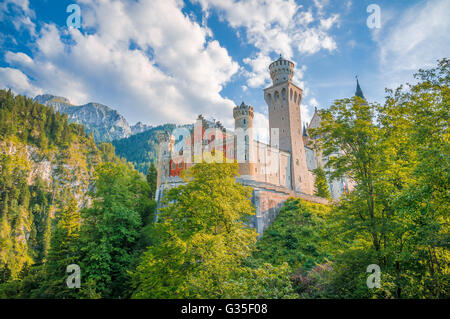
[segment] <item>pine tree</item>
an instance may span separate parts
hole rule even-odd
[[[155,197],[157,180],[157,171],[155,166],[152,161],[149,167],[146,177],[148,183],[150,187],[151,197],[153,200]]]
[[[103,298],[111,298],[126,297],[127,286],[129,279],[128,269],[133,261],[133,255],[138,239],[144,213],[142,210],[147,208],[149,188],[142,175],[125,164],[103,163],[96,168],[97,179],[95,185],[96,191],[92,194],[94,201],[93,206],[83,212],[84,223],[82,229],[84,260],[84,269],[85,279],[94,281],[96,289]]]
[[[68,289],[65,282],[67,275],[66,270],[68,265],[80,263],[79,246],[78,240],[80,235],[81,217],[78,209],[76,200],[72,197],[61,213],[57,224],[52,234],[47,261],[45,265],[46,279],[45,289],[42,293],[43,297],[54,298],[65,298],[78,296],[76,289]]]
[[[323,168],[319,166],[318,168],[317,168],[313,171],[315,175],[315,184],[314,182],[315,191],[314,195],[324,198],[329,199],[331,198],[331,195],[329,189],[328,183],[326,178],[326,174]]]

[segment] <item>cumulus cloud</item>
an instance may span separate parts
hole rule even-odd
[[[6,88],[13,88],[14,92],[19,92],[26,95],[33,96],[43,93],[40,89],[36,87],[31,84],[28,78],[24,73],[17,69],[9,68],[0,68],[0,86]]]
[[[233,126],[232,109],[235,103],[221,95],[222,88],[240,71],[248,79],[242,89],[265,86],[270,83],[268,66],[274,53],[281,53],[284,57],[292,59],[298,54],[313,54],[321,50],[334,51],[337,46],[329,31],[339,23],[339,15],[325,15],[326,1],[315,1],[316,10],[312,7],[306,8],[292,0],[274,0],[270,1],[250,0],[196,0],[202,6],[204,15],[199,24],[194,17],[183,12],[184,2],[179,0],[128,1],[124,0],[78,0],[82,10],[83,30],[56,26],[51,23],[39,23],[36,29],[34,12],[30,9],[28,0],[7,0],[0,5],[0,19],[8,18],[9,11],[19,12],[13,22],[17,30],[27,29],[32,37],[31,53],[6,51],[5,60],[9,65],[0,71],[0,87],[11,87],[18,93],[30,95],[48,93],[67,97],[75,104],[97,101],[109,105],[125,115],[130,122],[143,121],[153,125],[163,122],[185,123],[193,121],[200,112],[219,119],[228,127]],[[225,48],[216,40],[206,24],[209,10],[216,10],[241,37],[257,49],[251,55],[243,60],[243,67],[234,61]],[[302,78],[307,66],[297,64],[294,81],[304,88],[304,96],[308,96],[308,89]],[[258,115],[259,121],[264,124],[263,118]]]
[[[322,0],[314,0],[318,13],[315,19],[311,7],[307,10],[293,0],[274,0],[270,1],[250,0],[196,0],[205,11],[212,10],[217,10],[230,26],[239,32],[238,28],[244,28],[246,33],[246,40],[257,48],[258,52],[252,56],[244,59],[244,63],[249,67],[250,71],[244,73],[247,78],[248,87],[259,87],[269,84],[269,78],[267,67],[271,60],[270,55],[274,53],[281,54],[286,58],[293,59],[296,53],[305,54],[313,54],[321,50],[334,51],[337,47],[335,40],[327,33],[338,21],[339,15],[335,14],[327,18],[324,17],[324,8],[329,2]]]
[[[11,16],[14,16],[14,19],[10,21],[13,25],[17,31],[28,31],[32,36],[36,36],[35,25],[31,19],[35,17],[34,11],[30,9],[29,0],[4,0],[0,5],[0,22],[9,20]]]
[[[65,96],[75,103],[85,103],[91,101],[100,101],[118,110],[132,122],[140,120],[153,124],[164,122],[186,123],[194,120],[199,113],[205,113],[220,119],[227,125],[231,124],[233,102],[220,95],[222,88],[238,70],[239,66],[218,41],[209,38],[210,32],[206,27],[198,24],[182,12],[183,3],[176,0],[135,1],[93,1],[81,0],[84,28],[95,32],[83,33],[76,29],[59,28],[52,24],[43,24],[36,38],[33,57],[28,56],[24,53],[6,52],[5,59],[12,67],[2,69],[0,76],[0,85],[11,87],[19,93],[42,92]]]

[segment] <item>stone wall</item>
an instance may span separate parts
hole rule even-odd
[[[328,204],[329,200],[304,193],[296,193],[287,188],[267,183],[264,183],[256,181],[243,179],[238,178],[238,182],[253,188],[253,193],[252,202],[256,209],[255,215],[252,219],[250,225],[255,228],[259,235],[260,238],[266,229],[271,225],[278,215],[286,200],[291,197],[298,197],[304,200],[321,204]]]

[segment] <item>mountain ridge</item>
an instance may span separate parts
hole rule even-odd
[[[102,141],[109,142],[128,137],[135,134],[140,133],[152,128],[152,126],[139,122],[131,126],[123,115],[116,110],[104,104],[93,102],[81,105],[73,105],[70,100],[64,97],[47,94],[35,96],[34,101],[44,105],[52,107],[57,112],[63,113],[68,115],[68,119],[70,123],[84,124],[87,133],[92,133],[97,142]]]

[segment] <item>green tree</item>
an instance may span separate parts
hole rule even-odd
[[[388,96],[384,105],[371,104],[358,98],[339,100],[327,110],[322,112],[322,127],[312,133],[324,136],[319,143],[330,159],[327,164],[332,170],[332,179],[346,175],[355,181],[356,187],[350,195],[342,199],[335,207],[330,220],[330,230],[339,241],[339,245],[334,246],[335,253],[330,286],[336,295],[342,297],[369,297],[373,296],[403,298],[432,298],[448,296],[449,284],[448,280],[449,268],[448,238],[449,224],[447,203],[449,179],[448,167],[449,157],[448,129],[449,115],[449,60],[440,61],[438,67],[430,70],[420,70],[416,77],[418,82],[405,90],[401,87],[394,91],[388,89]],[[368,264],[378,264],[383,274],[381,289],[369,291],[365,285],[366,277],[363,273]]]
[[[157,170],[155,166],[152,161],[148,169],[148,171],[146,177],[148,183],[150,187],[151,195],[150,195],[153,200],[155,197],[156,192],[157,176]]]
[[[314,182],[315,191],[314,195],[324,198],[329,199],[331,199],[331,195],[329,189],[328,183],[326,178],[326,174],[323,168],[319,166],[313,171],[315,175],[315,184]]]
[[[249,255],[257,236],[256,232],[245,224],[249,216],[255,213],[250,200],[252,192],[250,188],[237,183],[235,179],[238,171],[238,164],[208,164],[204,163],[193,166],[186,175],[186,184],[169,190],[162,201],[166,206],[160,210],[159,221],[155,226],[155,238],[160,238],[144,254],[140,263],[133,275],[136,289],[133,297],[140,298],[216,298],[224,296],[225,289],[224,283],[240,269],[242,263]]]
[[[80,263],[79,242],[81,222],[81,217],[78,209],[76,200],[72,197],[61,213],[58,221],[53,231],[50,243],[50,248],[45,266],[46,282],[43,286],[40,297],[53,298],[72,298],[78,296],[78,289],[69,289],[65,281],[68,275],[66,271],[68,265]]]
[[[126,297],[129,276],[127,272],[133,259],[133,253],[142,223],[142,218],[148,202],[149,187],[142,175],[125,164],[103,163],[96,170],[95,192],[91,193],[94,199],[93,206],[82,212],[84,223],[82,227],[83,263],[83,269],[86,280],[95,284],[96,290],[103,297]]]

